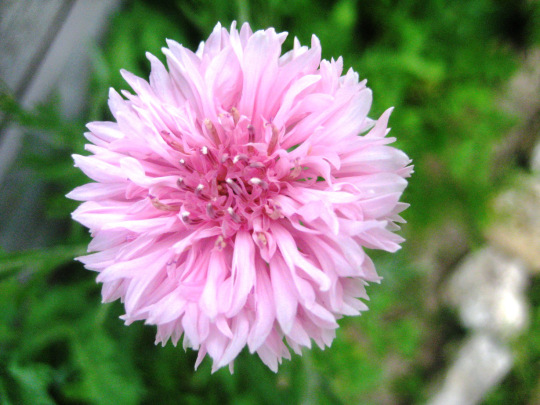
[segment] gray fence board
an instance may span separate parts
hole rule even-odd
[[[0,78],[14,95],[23,107],[30,108],[43,101],[54,91],[60,94],[65,117],[72,117],[78,114],[84,106],[89,74],[88,48],[100,37],[110,15],[120,5],[120,0],[0,0]],[[0,228],[0,247],[10,250],[40,246],[47,243],[47,235],[55,228],[45,220],[38,203],[43,186],[28,176],[24,169],[17,166],[17,159],[25,133],[15,125],[4,127],[0,124]],[[41,138],[35,137],[34,148],[46,147]]]

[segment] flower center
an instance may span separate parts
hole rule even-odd
[[[269,194],[279,189],[274,182],[268,179],[267,172],[273,161],[254,154],[241,153],[244,151],[219,148],[204,147],[192,154],[189,159],[180,159],[181,174],[177,181],[178,188],[184,192],[182,218],[188,225],[205,220],[217,220],[224,217],[238,224],[243,223],[246,219],[254,214],[258,214],[267,202]]]
[[[170,146],[181,152],[183,157],[179,161],[179,176],[177,180],[178,191],[171,195],[172,206],[153,198],[153,205],[160,209],[179,211],[182,221],[188,226],[208,222],[213,222],[222,227],[224,236],[230,236],[240,228],[251,229],[253,218],[264,216],[272,220],[282,217],[278,207],[271,198],[278,194],[282,187],[282,182],[290,179],[288,168],[283,171],[283,161],[278,165],[280,158],[272,153],[277,145],[278,130],[270,124],[263,125],[271,142],[264,143],[264,134],[257,134],[254,128],[245,117],[234,116],[234,109],[233,115],[227,114],[222,115],[217,129],[209,120],[205,120],[202,130],[210,141],[205,146],[193,148],[188,153],[177,141],[173,141],[169,133],[162,133],[163,137]]]

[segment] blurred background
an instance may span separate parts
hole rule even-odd
[[[433,404],[540,404],[540,1],[473,0],[465,2],[438,0],[367,1],[357,0],[134,0],[1,0],[0,5],[0,404]],[[324,58],[343,56],[345,68],[353,67],[375,92],[371,118],[376,118],[388,107],[395,106],[390,122],[397,144],[414,160],[415,172],[402,200],[410,203],[402,233],[407,240],[399,254],[372,253],[383,282],[369,287],[370,309],[360,317],[343,319],[332,347],[324,351],[315,348],[284,363],[276,375],[245,350],[236,361],[234,375],[224,368],[211,375],[209,359],[194,373],[195,351],[154,346],[155,328],[138,323],[125,327],[118,317],[124,312],[119,302],[103,305],[94,275],[72,259],[86,251],[89,233],[69,218],[77,203],[63,196],[88,180],[73,165],[71,153],[83,153],[85,122],[112,119],[106,105],[108,88],[127,89],[118,71],[121,67],[147,79],[149,71],[146,50],[163,59],[160,51],[169,37],[194,50],[207,37],[218,20],[227,27],[233,21],[249,21],[254,30],[271,26],[290,33],[283,49],[291,48],[294,35],[307,45],[313,32],[321,39]]]

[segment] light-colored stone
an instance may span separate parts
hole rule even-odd
[[[538,142],[533,149],[533,151],[531,155],[531,170],[537,178],[540,178],[540,142]]]
[[[486,231],[486,237],[491,243],[509,254],[519,257],[525,262],[532,271],[540,272],[540,162],[537,162],[539,175],[526,177],[517,187],[504,193],[495,199],[493,206],[496,220]],[[537,154],[540,154],[540,148],[537,147]],[[540,161],[540,156],[535,159]]]
[[[490,333],[502,339],[507,339],[519,333],[527,325],[528,315],[528,307],[523,294],[527,284],[527,270],[521,261],[507,256],[492,248],[488,247],[468,256],[466,260],[457,268],[448,283],[447,294],[450,303],[458,309],[459,315],[464,326],[469,329]]]
[[[484,333],[476,333],[466,341],[460,350],[455,361],[449,369],[443,381],[442,386],[435,396],[427,403],[431,405],[470,405],[477,404],[491,388],[498,384],[511,368],[512,364],[512,355],[508,348],[488,334]]]
[[[513,77],[509,84],[508,92],[502,104],[505,109],[519,117],[522,117],[527,119],[535,115],[540,108],[540,97],[538,96],[540,92],[540,47],[532,48],[527,51],[527,56],[524,60],[519,72]]]

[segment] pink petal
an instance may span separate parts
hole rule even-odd
[[[291,277],[288,275],[289,269],[280,255],[275,255],[270,263],[271,279],[273,291],[275,307],[276,317],[284,333],[288,334],[293,326],[296,313],[297,301],[295,294],[291,287]]]
[[[249,233],[244,231],[239,231],[236,235],[231,274],[233,280],[232,293],[232,301],[231,306],[227,312],[227,316],[231,317],[238,313],[245,304],[248,295],[251,291],[255,283],[255,247],[252,239]]]

